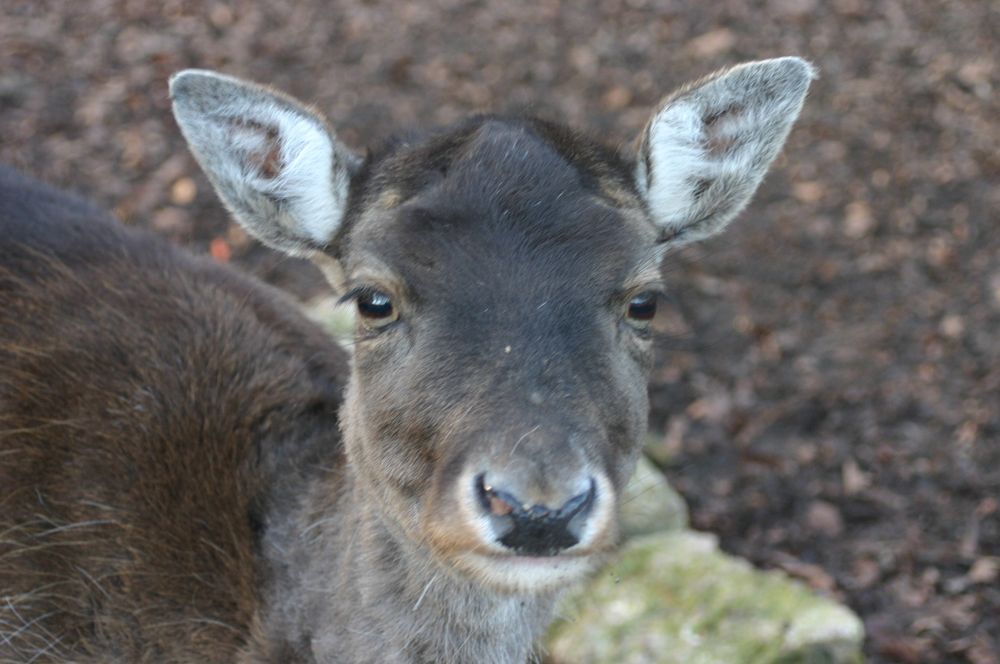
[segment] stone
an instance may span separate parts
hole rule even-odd
[[[747,562],[720,552],[714,535],[685,530],[641,536],[626,544],[620,556],[587,586],[565,599],[558,612],[563,617],[552,626],[546,642],[546,664],[702,664],[731,663],[752,664],[861,664],[861,646],[864,632],[861,620],[848,609],[818,595],[779,571],[758,571]]]
[[[621,526],[623,537],[628,538],[653,533],[682,529],[688,526],[688,510],[683,498],[670,486],[663,474],[650,460],[643,456],[638,463],[636,471],[626,488],[621,499]]]

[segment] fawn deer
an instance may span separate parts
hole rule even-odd
[[[646,376],[651,363],[651,329],[665,250],[717,234],[745,206],[780,149],[802,105],[813,70],[798,58],[740,64],[681,89],[656,108],[632,158],[562,126],[531,117],[479,116],[446,128],[401,137],[360,158],[339,142],[320,116],[280,92],[215,73],[191,69],[173,76],[169,87],[180,129],[226,206],[254,237],[286,253],[313,258],[358,317],[350,359],[274,289],[117,224],[98,209],[4,169],[0,178],[0,660],[43,662],[525,662],[561,591],[594,570],[616,546],[617,499],[636,462],[647,419]]]

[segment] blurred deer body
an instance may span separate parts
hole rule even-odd
[[[230,211],[256,238],[283,251],[313,258],[358,315],[353,358],[349,359],[275,290],[128,229],[86,204],[5,170],[0,175],[0,661],[148,662],[524,662],[547,625],[560,591],[597,568],[617,544],[617,497],[635,466],[646,422],[645,378],[651,363],[650,331],[664,250],[718,233],[748,202],[799,113],[813,70],[800,59],[786,58],[742,65],[683,89],[663,102],[640,139],[638,158],[628,158],[564,127],[529,117],[479,116],[450,127],[394,141],[361,160],[339,142],[321,118],[284,94],[211,72],[187,70],[170,81],[175,114],[194,154]]]

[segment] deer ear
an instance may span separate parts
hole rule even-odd
[[[242,80],[203,70],[185,70],[174,75],[169,82],[173,111],[189,147],[231,213],[253,235],[266,244],[290,254],[307,255],[327,245],[334,236],[344,214],[352,174],[360,160],[336,139],[322,118],[288,96]]]
[[[707,238],[721,231],[748,203],[783,144],[803,104],[809,84],[815,73],[813,67],[801,58],[788,57],[744,64],[722,71],[682,88],[664,100],[650,121],[640,141],[637,180],[655,222],[661,228],[663,241],[683,244]]]

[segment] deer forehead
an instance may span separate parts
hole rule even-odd
[[[355,275],[388,270],[410,286],[422,283],[446,290],[457,284],[480,284],[492,292],[507,286],[523,292],[526,287],[546,290],[620,288],[655,245],[656,231],[642,210],[628,174],[611,161],[591,154],[581,160],[569,155],[585,153],[579,146],[557,142],[520,120],[489,119],[416,144],[405,144],[373,160],[359,207],[343,228],[346,269]]]

